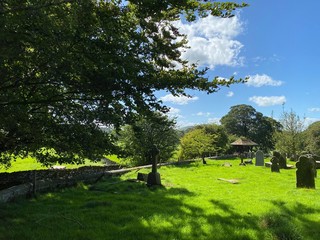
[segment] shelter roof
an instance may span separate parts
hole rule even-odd
[[[258,145],[258,144],[247,138],[240,138],[235,141],[231,143],[231,145],[238,146],[254,146]]]

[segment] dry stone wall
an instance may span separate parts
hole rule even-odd
[[[45,170],[25,171],[10,173],[0,173],[0,202],[8,202],[13,200],[21,196],[30,196],[37,192],[42,192],[59,188],[65,187],[72,186],[81,181],[86,182],[93,182],[98,180],[107,173],[115,169],[119,169],[119,165],[110,166],[100,167],[96,166],[88,167],[81,167],[77,169],[51,169]]]

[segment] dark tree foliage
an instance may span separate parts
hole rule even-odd
[[[134,123],[130,125],[123,126],[117,135],[117,144],[120,150],[119,152],[122,157],[132,165],[143,165],[152,163],[152,159],[150,159],[150,150],[155,146],[159,149],[160,153],[160,161],[163,162],[169,160],[173,153],[176,149],[178,142],[179,144],[178,132],[175,128],[175,124],[176,124],[174,120],[170,120],[167,116],[160,113],[155,113],[147,118],[140,118]]]
[[[245,4],[225,3],[210,1],[180,0],[142,0],[124,1],[110,0],[106,1],[90,0],[8,0],[0,2],[0,146],[2,163],[11,158],[10,154],[15,155],[33,153],[41,163],[49,164],[58,160],[62,162],[81,162],[85,158],[95,159],[113,149],[113,141],[110,135],[100,129],[101,125],[116,127],[132,122],[137,114],[147,115],[151,112],[158,110],[165,112],[167,110],[155,96],[154,91],[165,90],[175,95],[185,93],[185,89],[195,89],[212,93],[218,90],[220,86],[226,86],[241,81],[231,80],[208,79],[204,77],[207,69],[200,70],[194,65],[189,65],[180,59],[181,49],[186,46],[186,40],[171,22],[180,18],[182,13],[190,21],[210,14],[221,17],[231,17],[236,8],[245,6]],[[175,69],[174,61],[182,65],[180,69]]]
[[[303,132],[304,146],[304,150],[317,155],[320,156],[320,120],[309,125],[307,129]]]
[[[266,151],[274,148],[275,144],[273,134],[280,129],[281,125],[275,120],[271,118],[265,116],[261,113],[256,111],[253,107],[249,105],[242,104],[238,105],[232,106],[230,110],[226,115],[222,117],[221,122],[224,127],[229,134],[235,135],[239,137],[246,137],[259,144],[260,148]]]

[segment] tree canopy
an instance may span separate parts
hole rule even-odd
[[[5,47],[0,48],[0,148],[3,163],[6,156],[32,153],[42,162],[48,164],[57,160],[64,162],[80,162],[85,158],[95,159],[113,149],[113,141],[109,134],[100,129],[100,125],[118,127],[124,124],[133,122],[137,114],[147,115],[151,112],[159,110],[164,112],[168,110],[155,95],[156,90],[165,90],[175,95],[182,94],[187,95],[184,89],[194,89],[214,93],[222,86],[226,86],[241,81],[232,78],[228,80],[217,78],[209,79],[205,76],[207,69],[198,70],[196,64],[189,64],[180,57],[182,50],[187,47],[186,39],[175,26],[173,22],[184,16],[186,20],[193,21],[198,17],[204,17],[209,14],[219,17],[232,17],[234,10],[247,5],[210,1],[182,0],[159,1],[155,0],[135,0],[129,1],[111,0],[107,1],[89,0],[10,0],[0,2],[0,45]]]
[[[246,137],[259,144],[259,147],[264,150],[268,150],[273,149],[275,143],[274,141],[273,134],[280,128],[280,124],[275,120],[271,118],[265,116],[261,113],[256,111],[253,107],[249,105],[242,104],[240,105],[236,105],[231,107],[229,112],[224,116],[222,117],[221,122],[224,127],[229,134],[235,135],[239,137]]]
[[[187,159],[198,157],[200,157],[204,160],[205,156],[215,155],[218,153],[224,152],[226,149],[228,141],[228,137],[223,127],[215,124],[206,124],[197,126],[190,130],[180,139],[181,147],[181,154],[180,158]]]
[[[152,162],[149,155],[150,150],[155,146],[159,149],[160,153],[160,161],[164,162],[168,160],[172,156],[173,152],[176,148],[179,141],[178,134],[177,130],[175,128],[175,124],[176,124],[174,120],[170,120],[167,116],[157,112],[152,115],[152,117],[144,118],[146,117],[141,117],[134,123],[130,125],[126,125],[121,128],[117,135],[117,145],[120,150],[120,155],[132,165],[140,165],[151,164]]]
[[[307,129],[303,132],[303,136],[305,140],[304,139],[305,145],[305,150],[312,153],[317,155],[320,156],[320,120],[309,125]]]
[[[298,160],[298,156],[303,150],[303,144],[304,140],[302,134],[304,127],[304,120],[301,120],[299,116],[292,110],[289,112],[284,111],[280,119],[281,126],[281,131],[277,132],[275,136],[276,142],[276,149],[282,153],[286,155],[293,160]]]

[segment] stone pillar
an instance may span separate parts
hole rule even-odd
[[[151,172],[148,174],[147,183],[148,186],[159,185],[161,185],[161,180],[160,175],[157,171],[157,165],[159,158],[159,154],[160,152],[158,148],[154,145],[153,145],[149,152],[149,156],[152,161],[152,172]]]

